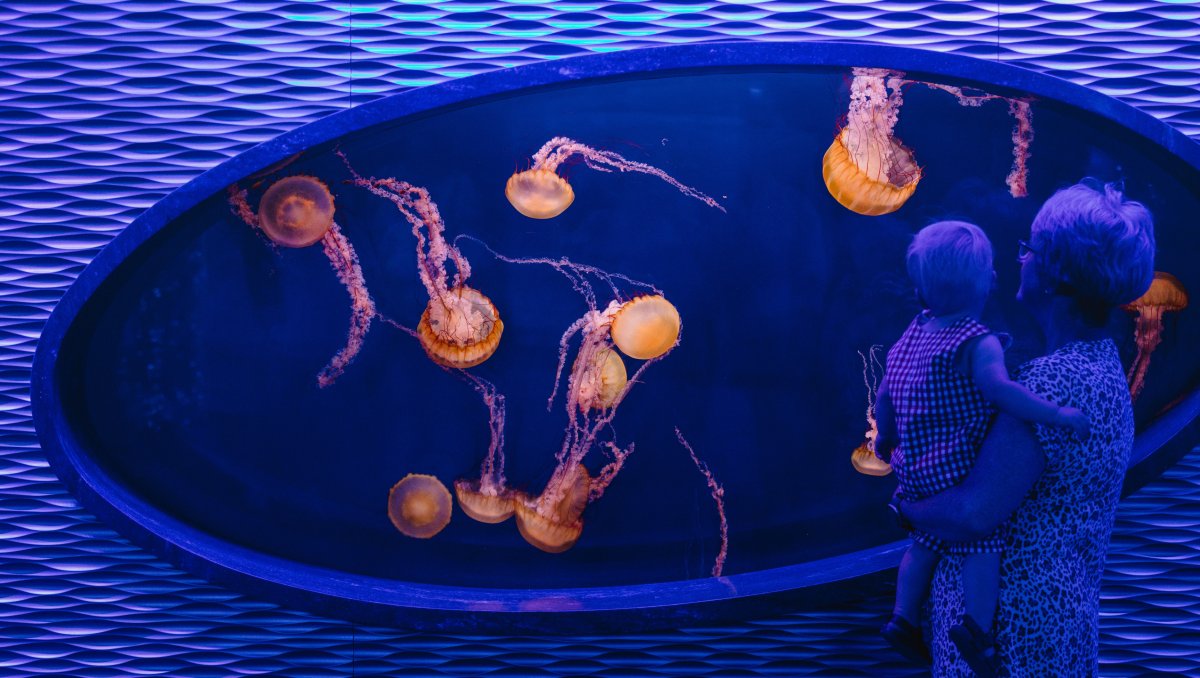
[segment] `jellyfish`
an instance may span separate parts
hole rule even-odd
[[[662,170],[647,164],[626,159],[614,152],[598,150],[566,137],[555,137],[546,142],[533,157],[531,169],[513,173],[506,183],[505,195],[517,211],[530,218],[547,219],[557,216],[567,209],[574,200],[574,193],[569,183],[557,173],[558,167],[571,155],[581,156],[588,167],[601,171],[639,172],[654,176],[665,181],[687,196],[699,200],[712,207],[725,211],[716,200],[678,181]]]
[[[391,201],[410,224],[417,243],[417,267],[420,279],[428,294],[429,300],[417,326],[418,339],[431,360],[440,366],[463,369],[478,365],[490,358],[498,348],[504,325],[494,304],[480,291],[466,285],[471,272],[469,263],[456,246],[446,242],[444,235],[445,225],[427,189],[392,178],[364,178],[353,169],[344,155],[339,152],[353,176],[353,183],[384,199]],[[449,281],[446,265],[448,259],[453,261],[456,270],[453,282]]]
[[[986,93],[968,94],[961,88],[929,82],[904,80],[904,74],[883,69],[854,68],[851,86],[851,98],[846,125],[840,130],[823,158],[823,176],[829,192],[840,204],[857,213],[872,216],[890,213],[898,209],[911,197],[922,175],[913,155],[893,134],[903,100],[902,88],[911,84],[919,84],[954,94],[960,105],[977,107],[988,101],[997,100],[1006,102],[1015,121],[1012,135],[1014,160],[1006,182],[1013,197],[1027,196],[1027,174],[1029,149],[1034,135],[1029,100],[1008,98]]]
[[[579,464],[566,468],[555,481],[565,490],[543,501],[532,500],[522,492],[513,496],[519,534],[530,544],[547,553],[561,553],[573,547],[582,534],[583,524],[581,517],[587,504],[591,485],[591,478],[585,466]]]
[[[678,340],[681,320],[677,309],[661,295],[641,295],[627,302],[617,311],[612,320],[612,338],[617,347],[629,357],[645,360],[655,358],[662,355],[675,346]]]
[[[711,573],[713,577],[720,577],[723,571],[723,567],[728,553],[728,526],[725,509],[724,496],[724,488],[716,480],[706,463],[700,460],[677,426],[675,430],[678,442],[686,449],[697,468],[705,478],[716,506],[719,519],[721,541],[721,545]]]
[[[1137,347],[1137,355],[1130,367],[1127,376],[1132,400],[1136,400],[1144,385],[1145,375],[1149,367],[1151,354],[1161,341],[1163,313],[1170,311],[1179,311],[1187,306],[1188,298],[1186,291],[1181,282],[1174,275],[1156,271],[1148,291],[1136,300],[1121,307],[1126,311],[1137,314],[1135,329],[1135,339]]]
[[[470,381],[480,395],[489,412],[490,446],[482,464],[479,480],[463,479],[455,481],[454,487],[460,508],[470,517],[480,522],[492,524],[503,522],[513,515],[514,507],[513,493],[507,489],[504,468],[505,400],[492,383],[462,370],[462,375]]]
[[[453,503],[449,492],[442,482],[432,475],[410,473],[390,489],[388,500],[388,515],[397,530],[409,537],[425,539],[435,536],[450,522]]]
[[[839,132],[824,155],[823,164],[823,177],[830,194],[843,206],[859,214],[874,216],[890,213],[900,208],[914,192],[922,174],[911,151],[893,136],[893,132],[903,100],[901,75],[884,69],[854,68],[851,86],[851,100],[846,124]]]
[[[263,195],[257,215],[249,204],[246,190],[230,185],[228,192],[231,208],[248,225],[264,234],[273,245],[292,248],[308,247],[319,241],[339,280],[347,290],[351,300],[351,321],[346,344],[317,375],[318,386],[322,389],[333,384],[360,351],[376,313],[375,306],[367,288],[355,250],[334,219],[334,200],[327,186],[315,177],[297,175],[286,177],[273,183]]]
[[[870,348],[868,354],[858,352],[863,364],[864,384],[867,390],[867,407],[866,414],[868,429],[865,435],[865,441],[852,452],[851,461],[854,468],[862,474],[876,476],[885,476],[891,473],[892,467],[877,456],[875,446],[878,435],[877,422],[875,416],[875,398],[881,378],[883,367],[878,357],[883,347],[876,345]]]

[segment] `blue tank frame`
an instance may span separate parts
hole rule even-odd
[[[1028,94],[1070,106],[1119,125],[1183,162],[1200,179],[1200,145],[1165,123],[1125,103],[1064,80],[1003,63],[908,48],[850,43],[773,43],[761,42],[666,46],[570,58],[495,71],[400,93],[328,116],[259,145],[207,171],[153,205],[106,246],[70,287],[47,320],[33,363],[32,401],[36,431],[52,468],[84,506],[136,544],[198,576],[281,605],[366,624],[444,631],[583,633],[685,625],[738,616],[766,615],[837,599],[896,566],[907,542],[903,541],[826,559],[725,577],[639,585],[561,589],[492,589],[415,584],[343,573],[267,556],[214,538],[169,517],[143,501],[99,468],[67,423],[60,392],[57,356],[71,325],[92,294],[133,251],[176,218],[225,187],[304,150],[376,124],[545,89],[619,79],[744,70],[880,66],[931,79],[948,78],[999,93]],[[1126,494],[1158,475],[1187,451],[1198,436],[1200,391],[1188,393],[1138,433],[1125,486]]]

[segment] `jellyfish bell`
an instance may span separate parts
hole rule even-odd
[[[825,183],[831,195],[847,209],[866,216],[878,216],[896,211],[912,196],[921,177],[921,172],[911,151],[889,135],[872,135],[848,126],[841,130],[824,155],[822,171]]]
[[[601,410],[611,407],[623,391],[628,381],[628,376],[626,368],[618,353],[611,349],[605,349],[596,355],[591,366],[582,376],[577,399],[580,409],[584,411],[591,409]]]
[[[450,521],[453,503],[450,493],[441,481],[430,475],[410,473],[392,487],[388,500],[388,514],[394,526],[406,536],[425,539],[438,534]]]
[[[503,323],[496,308],[488,298],[479,291],[467,286],[460,286],[450,290],[447,294],[431,298],[418,324],[417,337],[425,351],[434,362],[446,367],[463,369],[477,365],[487,360],[497,350],[503,329]]]
[[[513,515],[515,509],[513,493],[506,491],[490,491],[482,486],[481,481],[464,479],[454,482],[455,493],[460,508],[470,517],[479,522],[490,524],[501,523]]]
[[[263,195],[259,207],[259,225],[270,240],[279,246],[297,248],[307,247],[321,240],[333,225],[334,200],[327,186],[320,180],[310,176],[298,175],[284,178],[271,185]]]
[[[535,168],[514,173],[506,183],[505,194],[510,203],[524,216],[537,219],[548,219],[559,215],[571,205],[574,199],[574,192],[568,182],[551,169]]]
[[[1137,347],[1137,355],[1127,374],[1132,399],[1136,399],[1144,385],[1144,379],[1150,363],[1150,356],[1161,341],[1162,327],[1162,317],[1165,312],[1176,312],[1188,307],[1188,296],[1186,290],[1176,277],[1168,273],[1156,271],[1149,288],[1142,296],[1130,303],[1122,306],[1122,310],[1137,314],[1135,326],[1135,340]]]
[[[851,462],[855,470],[863,474],[873,476],[888,476],[892,471],[892,467],[888,464],[877,457],[868,442],[865,442],[852,452]]]
[[[561,553],[573,547],[581,535],[583,527],[581,516],[587,504],[592,480],[585,467],[580,464],[564,475],[562,495],[547,506],[544,497],[555,489],[548,487],[541,498],[531,500],[519,494],[514,501],[516,520],[519,532],[528,543],[547,553]]]
[[[646,360],[656,358],[666,353],[677,343],[681,326],[681,318],[676,308],[661,295],[643,295],[630,300],[619,308],[612,319],[611,336],[614,344],[626,355],[632,358]]]

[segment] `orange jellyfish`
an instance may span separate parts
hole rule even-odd
[[[249,205],[246,190],[231,185],[228,190],[230,206],[246,224],[260,231],[276,246],[294,248],[307,247],[319,241],[339,280],[345,287],[351,299],[351,322],[346,344],[318,374],[318,386],[324,388],[334,383],[358,353],[376,315],[375,307],[366,285],[355,250],[334,219],[334,199],[326,185],[314,177],[298,175],[284,178],[272,184],[262,196],[257,215]]]
[[[488,452],[482,464],[479,480],[463,479],[455,481],[454,487],[460,508],[470,517],[480,522],[492,524],[503,522],[514,514],[514,493],[507,489],[504,473],[504,453],[505,403],[504,398],[490,382],[463,371],[463,376],[469,380],[481,396],[489,412],[490,443]]]
[[[435,536],[450,522],[452,511],[452,500],[449,492],[439,479],[430,475],[410,473],[390,489],[388,500],[388,514],[394,526],[402,533],[409,537],[425,539]]]
[[[692,447],[684,437],[677,426],[675,430],[678,441],[686,450],[697,468],[705,478],[717,508],[721,541],[721,545],[715,560],[712,572],[712,577],[720,577],[728,554],[728,524],[725,510],[724,495],[724,488],[716,480],[708,465],[699,459]]]
[[[498,348],[504,325],[492,301],[479,291],[466,285],[471,271],[469,263],[456,246],[446,242],[444,235],[445,226],[437,207],[426,189],[392,178],[363,178],[345,161],[353,176],[353,183],[384,199],[391,201],[410,224],[417,243],[417,265],[419,276],[429,296],[429,301],[417,326],[417,337],[430,359],[441,366],[461,369],[478,365],[492,356]],[[448,259],[452,260],[456,270],[453,282],[449,281],[446,265]]]
[[[892,472],[891,466],[876,455],[875,445],[878,435],[877,422],[875,416],[875,398],[883,370],[878,354],[883,348],[877,345],[871,347],[868,354],[858,352],[863,363],[864,381],[867,391],[867,408],[866,413],[868,429],[865,435],[865,441],[852,452],[851,461],[854,469],[863,474],[874,476],[886,476]]]
[[[569,156],[580,155],[587,166],[600,171],[640,172],[654,176],[668,183],[685,195],[699,200],[710,206],[724,211],[723,207],[713,198],[681,183],[662,170],[647,164],[629,160],[614,152],[598,150],[566,137],[555,137],[546,142],[533,157],[531,169],[514,173],[506,182],[505,195],[517,211],[526,216],[537,219],[548,219],[559,215],[569,207],[574,199],[574,191],[566,180],[557,173],[558,168]]]
[[[641,295],[625,303],[613,316],[611,332],[613,341],[622,352],[630,357],[645,360],[661,356],[675,346],[678,341],[681,324],[681,320],[677,309],[661,295]]]
[[[846,125],[841,129],[824,155],[823,164],[823,177],[830,194],[843,206],[857,213],[870,216],[886,214],[899,209],[913,193],[922,174],[912,153],[892,134],[902,102],[902,80],[899,74],[882,69],[854,68],[851,86],[851,100]]]
[[[1135,339],[1137,347],[1137,355],[1127,374],[1132,399],[1136,399],[1144,386],[1145,375],[1149,367],[1151,354],[1161,341],[1163,313],[1170,311],[1180,311],[1188,305],[1188,296],[1181,282],[1173,275],[1163,272],[1155,272],[1150,288],[1139,299],[1121,307],[1126,311],[1137,314],[1135,329]]]

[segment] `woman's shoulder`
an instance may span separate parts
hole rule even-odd
[[[1014,379],[1035,393],[1054,402],[1061,404],[1073,401],[1081,385],[1105,379],[1114,375],[1123,376],[1119,356],[1115,345],[1110,338],[1105,340],[1071,342],[1049,354],[1035,358],[1021,365],[1015,370]]]

